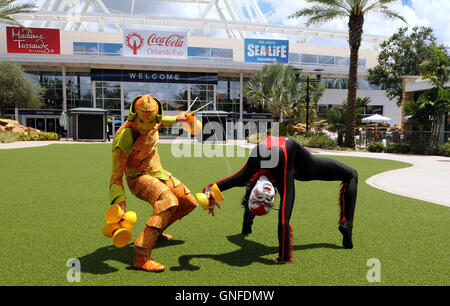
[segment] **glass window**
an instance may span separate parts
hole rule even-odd
[[[187,107],[188,97],[188,89],[187,84],[169,84],[169,83],[165,86],[167,86],[167,92],[165,96],[167,100],[167,110],[175,110],[180,111],[187,110],[188,106]]]
[[[228,102],[229,96],[229,81],[226,79],[220,79],[218,80],[217,89],[217,101],[223,103]]]
[[[348,79],[342,78],[321,78],[321,82],[325,84],[326,88],[331,89],[347,89],[348,87]]]
[[[103,104],[102,108],[105,109],[109,110],[112,109],[120,109],[120,99],[105,99],[107,98],[103,99]]]
[[[191,99],[193,102],[195,98],[198,98],[197,103],[196,101],[195,109],[204,105],[214,100],[214,85],[192,85],[191,88]],[[213,110],[214,108],[213,104],[212,104],[203,109],[204,110]]]
[[[98,81],[95,82],[96,86],[96,107],[111,110],[120,109],[120,82],[112,82],[114,81],[102,82]]]
[[[332,66],[334,66],[334,56],[318,55],[318,59],[319,65]]]
[[[34,128],[41,130],[41,131],[45,131],[45,118],[36,118],[36,127]]]
[[[121,56],[122,52],[122,48],[123,46],[122,44],[112,43],[99,43],[99,53],[100,55],[113,56]]]
[[[318,62],[317,55],[309,54],[301,54],[301,63],[304,64],[317,65]]]
[[[45,92],[43,96],[44,104],[42,107],[44,109],[62,109],[62,77],[61,72],[26,72],[25,75],[35,82],[35,84],[40,86],[44,88]]]
[[[136,96],[150,93],[153,96],[159,99],[163,105],[163,111],[180,111],[187,110],[188,90],[187,84],[152,83],[130,83],[126,82],[124,85],[124,89],[125,109],[128,109],[130,107],[131,103]],[[192,101],[196,96],[191,96]],[[197,108],[200,105],[196,105]]]
[[[289,53],[289,63],[301,63],[301,54],[295,53]]]
[[[56,129],[56,120],[53,118],[47,118],[46,121],[46,132],[54,132],[58,131]]]
[[[358,79],[357,82],[357,87],[358,89],[367,90],[382,90],[382,86],[380,85],[371,84],[367,79]]]
[[[368,115],[378,114],[382,115],[383,113],[383,106],[381,105],[368,105],[366,106],[365,107],[365,114]]]
[[[209,60],[211,56],[211,48],[193,47],[188,47],[188,57],[192,57],[198,59],[205,59]]]
[[[350,62],[350,58],[348,57],[335,57],[335,65],[338,66],[349,66]]]
[[[35,118],[26,118],[26,126],[28,127],[35,128]]]
[[[39,83],[40,79],[39,72],[25,72],[25,74],[28,78],[37,83]]]
[[[239,113],[240,107],[240,82],[238,77],[220,77],[218,82],[217,89],[217,110],[227,111],[228,112]]]
[[[358,67],[361,68],[365,68],[366,66],[366,59],[362,58],[359,58],[358,61]]]
[[[211,51],[211,57],[214,59],[228,60],[232,60],[233,58],[233,49],[228,49],[212,48]]]
[[[97,55],[99,54],[99,50],[98,43],[96,42],[73,42],[73,53],[79,55]]]
[[[92,86],[89,73],[73,72],[68,72],[66,75],[66,85],[67,101],[67,105],[68,109],[80,107],[92,107]]]

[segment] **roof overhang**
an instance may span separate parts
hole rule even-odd
[[[34,68],[43,70],[47,69],[52,70],[59,67],[63,67],[77,71],[88,71],[92,68],[103,69],[124,69],[178,71],[190,71],[220,73],[237,73],[252,74],[258,71],[263,67],[264,63],[254,63],[227,61],[213,61],[186,59],[187,60],[173,59],[170,60],[164,59],[141,57],[105,56],[65,55],[17,54],[8,53],[10,54],[2,54],[2,59],[20,63],[28,69]],[[294,65],[295,68],[300,69],[306,73],[316,74],[320,73],[323,76],[332,75],[334,76],[339,75],[346,76],[349,72],[348,67],[328,67],[309,65]],[[365,69],[358,69],[358,76],[367,76],[367,70]]]

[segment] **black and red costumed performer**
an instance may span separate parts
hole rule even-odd
[[[343,247],[349,249],[353,248],[352,237],[353,222],[357,193],[358,175],[356,170],[336,160],[312,155],[308,150],[291,138],[269,136],[258,144],[252,151],[245,165],[234,174],[215,182],[222,192],[234,187],[246,187],[246,193],[243,200],[243,204],[245,208],[242,232],[245,235],[252,233],[251,227],[255,216],[250,210],[247,204],[249,200],[271,202],[266,196],[275,194],[269,190],[271,185],[267,183],[267,178],[277,189],[280,196],[280,206],[278,216],[278,227],[279,253],[278,257],[271,259],[276,263],[287,263],[292,262],[292,229],[289,223],[295,199],[295,180],[306,181],[318,180],[329,181],[342,181],[339,197],[340,214],[338,230],[343,234]],[[214,206],[221,206],[210,196],[210,204],[207,208],[210,214],[214,215]],[[260,183],[264,184],[266,200],[261,195]],[[205,187],[204,192],[209,195],[212,183]]]

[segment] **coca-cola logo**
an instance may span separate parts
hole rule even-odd
[[[144,43],[144,38],[143,40],[142,36],[135,32],[128,34],[126,38],[126,44],[129,48],[133,50],[133,55],[137,55],[137,50],[141,48],[142,47]]]
[[[155,33],[154,33],[149,36],[147,43],[150,47],[155,45],[159,46],[174,47],[183,47],[184,41],[185,36],[183,35],[176,34],[172,34],[168,36],[159,36]]]

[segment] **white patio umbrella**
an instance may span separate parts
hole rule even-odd
[[[362,123],[387,123],[391,124],[392,123],[392,119],[387,117],[382,116],[378,114],[377,114],[361,119]]]
[[[364,123],[377,123],[377,125],[375,127],[375,133],[377,133],[377,127],[378,123],[387,123],[391,124],[392,123],[392,119],[387,117],[382,116],[378,114],[376,114],[362,119],[361,122]]]

